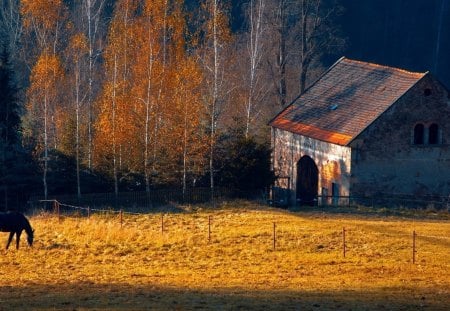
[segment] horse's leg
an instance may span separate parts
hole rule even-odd
[[[19,244],[20,238],[22,231],[21,229],[20,231],[16,232],[16,249],[19,249]]]
[[[6,249],[8,249],[11,242],[14,234],[16,232],[11,231],[13,232],[10,232],[10,233],[6,247]]]

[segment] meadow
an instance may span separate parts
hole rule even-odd
[[[31,248],[26,245],[24,232],[19,251],[12,247],[6,251],[3,244],[0,259],[0,310],[291,310],[450,310],[450,224],[448,212],[429,212],[396,214],[313,209],[303,209],[292,211],[280,210],[242,201],[222,205],[216,208],[180,206],[168,213],[161,211],[144,215],[123,214],[122,224],[117,214],[92,214],[89,218],[75,215],[59,219],[53,215],[37,211],[27,216],[35,230],[35,243]],[[413,264],[413,230],[417,235]],[[6,243],[7,233],[1,233],[0,243]],[[344,227],[346,248],[343,254],[343,231]]]

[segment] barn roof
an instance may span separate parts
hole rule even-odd
[[[318,80],[281,112],[270,122],[270,126],[331,143],[342,145],[347,145],[414,85],[428,73],[422,73],[410,72],[405,70],[364,62],[348,59],[343,57],[327,70]]]

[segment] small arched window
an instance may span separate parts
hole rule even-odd
[[[439,128],[437,124],[435,123],[434,123],[429,126],[429,138],[428,140],[429,144],[438,144],[439,136]]]
[[[420,123],[414,127],[414,144],[416,145],[420,145],[424,144],[424,125]]]

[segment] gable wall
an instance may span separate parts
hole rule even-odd
[[[276,175],[283,178],[278,179],[276,186],[286,189],[290,189],[290,204],[296,203],[296,187],[297,163],[303,155],[308,155],[313,159],[319,170],[319,180],[318,191],[319,197],[322,193],[322,188],[328,189],[328,195],[332,194],[331,184],[335,183],[339,184],[339,195],[344,196],[349,196],[350,178],[351,150],[349,147],[341,146],[313,139],[276,128],[272,128],[273,167]]]
[[[446,196],[450,195],[450,105],[448,93],[443,86],[428,74],[386,112],[372,124],[350,144],[354,149],[352,163],[352,176],[351,181],[352,195],[370,195],[378,193],[395,194],[393,193],[419,195],[430,194]],[[433,146],[428,145],[420,146],[413,144],[413,128],[419,121],[427,127],[433,123],[438,123],[440,130],[441,144]],[[424,91],[427,88],[431,90],[431,95],[425,96]]]

